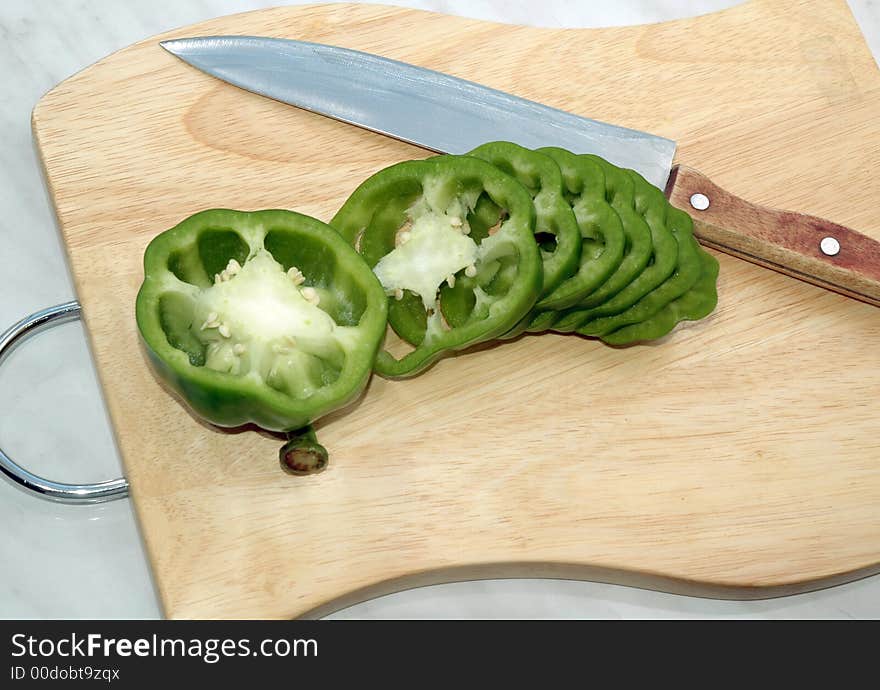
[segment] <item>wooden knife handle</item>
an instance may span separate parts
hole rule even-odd
[[[698,171],[678,164],[673,168],[665,191],[672,205],[689,213],[694,221],[694,233],[703,244],[744,259],[880,307],[880,242],[848,228],[817,217],[759,206],[748,202],[720,188]]]

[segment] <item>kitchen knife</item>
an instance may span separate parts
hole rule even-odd
[[[693,168],[673,164],[676,143],[663,137],[585,118],[439,72],[355,50],[293,40],[247,36],[213,36],[162,41],[161,46],[184,61],[206,73],[243,89],[442,153],[462,154],[489,140],[509,140],[529,148],[558,146],[576,153],[594,153],[619,166],[635,169],[654,185],[664,188],[671,204],[690,213],[694,220],[694,232],[702,244],[880,307],[880,242],[848,228],[820,218],[754,205],[722,189]]]

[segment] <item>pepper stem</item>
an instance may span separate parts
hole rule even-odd
[[[299,476],[313,474],[323,471],[327,466],[329,457],[328,450],[318,443],[316,433],[312,424],[294,431],[287,432],[288,441],[282,446],[279,453],[280,463],[283,469],[288,473]]]

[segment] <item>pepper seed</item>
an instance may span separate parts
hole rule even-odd
[[[217,328],[220,324],[218,320],[218,316],[216,312],[211,312],[205,322],[202,324],[201,329],[202,330]]]
[[[301,293],[304,299],[310,303],[317,306],[319,304],[320,298],[316,290],[310,286],[306,286],[308,287],[302,288]]]
[[[295,266],[292,266],[288,269],[287,274],[295,285],[299,285],[305,282],[305,278],[301,271]]]

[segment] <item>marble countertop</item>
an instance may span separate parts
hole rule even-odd
[[[76,297],[30,132],[30,109],[48,89],[107,54],[151,35],[213,17],[278,4],[256,0],[54,0],[51,5],[23,0],[0,2],[0,64],[5,96],[0,102],[0,125],[4,134],[0,157],[0,243],[5,278],[0,289],[0,330],[33,311]],[[0,618],[154,618],[162,615],[129,501],[88,507],[75,507],[42,502],[0,481]],[[761,601],[718,601],[587,582],[540,580],[501,580],[437,585],[389,595],[338,611],[335,618],[880,618],[880,575],[821,591]],[[0,446],[32,471],[63,481],[96,481],[121,474],[120,461],[80,324],[68,324],[41,335],[15,351],[0,370]],[[400,0],[388,3],[493,20],[547,26],[590,27],[652,22],[705,13],[738,4],[735,0],[620,0],[616,3],[572,3],[565,0]],[[876,57],[880,57],[880,4],[874,0],[850,0],[850,5]]]

